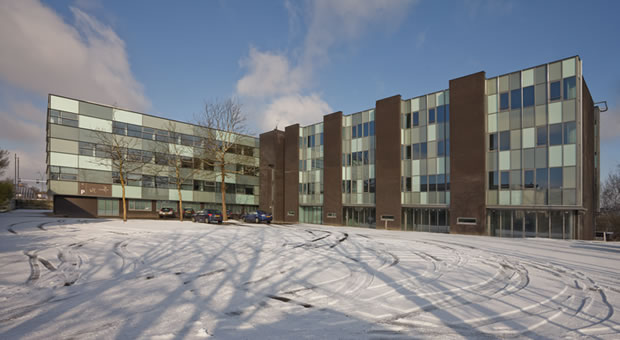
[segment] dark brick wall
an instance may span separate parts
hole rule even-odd
[[[74,217],[97,217],[97,198],[93,197],[77,197],[54,195],[54,215],[64,215]]]
[[[324,128],[324,190],[323,221],[325,224],[338,225],[343,225],[342,206],[342,133],[342,123],[343,113],[341,111],[323,116]],[[328,213],[336,213],[336,218],[327,218]]]
[[[376,213],[377,225],[382,225],[381,216],[386,215],[390,215],[394,217],[394,222],[388,222],[388,229],[400,229],[401,217],[400,170],[400,125],[401,95],[396,95],[376,102],[375,117],[376,153]]]
[[[583,206],[586,210],[583,216],[583,225],[577,237],[580,239],[591,240],[594,238],[595,220],[597,210],[598,184],[599,169],[594,169],[595,159],[594,155],[596,142],[594,119],[594,103],[584,78],[583,83],[583,94],[582,99],[583,127],[582,134],[583,138],[582,167],[583,176],[581,180],[583,181]]]
[[[293,223],[294,222],[298,222],[299,206],[299,123],[285,128],[284,137],[284,221]],[[288,215],[289,211],[294,212],[293,216]]]
[[[481,72],[451,80],[450,81],[450,177],[451,181],[450,186],[451,193],[450,206],[450,233],[486,235],[486,217],[485,206],[486,198],[485,133],[486,121],[484,105],[485,101],[485,72]],[[457,217],[472,217],[477,219],[477,225],[457,225]]]
[[[284,221],[284,141],[285,139],[284,132],[279,130],[274,130],[260,135],[260,161],[259,166],[260,176],[260,185],[259,208],[274,213],[274,221]],[[272,207],[272,189],[274,193],[274,207]],[[275,180],[272,187],[272,168]]]

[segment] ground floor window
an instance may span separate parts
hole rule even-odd
[[[401,230],[419,231],[434,232],[449,233],[450,228],[449,225],[449,210],[440,208],[403,208],[402,211]]]
[[[373,207],[343,207],[343,216],[345,224],[349,226],[358,226],[363,227],[376,228],[376,209]]]
[[[574,227],[577,211],[571,211],[555,210],[545,211],[509,210],[487,210],[487,221],[493,236],[504,237],[533,237],[563,239],[574,239]]]
[[[322,206],[299,206],[299,222],[303,223],[322,224]]]
[[[194,211],[198,211],[202,209],[200,208],[201,204],[197,202],[182,202],[183,208],[184,209],[193,209]]]
[[[119,200],[117,199],[101,199],[101,198],[97,200],[97,212],[98,216],[119,216]]]
[[[131,211],[152,211],[152,203],[151,201],[141,200],[129,200],[128,205],[128,209]]]

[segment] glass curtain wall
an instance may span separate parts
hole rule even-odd
[[[300,206],[299,211],[299,221],[307,223],[322,223],[321,213],[322,209],[324,188],[323,184],[324,168],[323,154],[324,150],[324,145],[323,122],[309,126],[300,128],[299,145],[299,203],[303,205],[313,205],[311,206]]]
[[[514,210],[509,210],[489,209],[487,212],[487,221],[493,236],[504,237],[513,237],[517,238],[526,237],[554,238],[555,239],[573,239],[574,222],[577,211],[564,211],[560,210],[542,211]]]
[[[403,208],[402,211],[403,215],[401,220],[402,224],[401,230],[449,233],[450,228],[449,225],[449,210],[444,208],[430,208]]]

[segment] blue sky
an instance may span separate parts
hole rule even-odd
[[[319,121],[323,114],[342,110],[346,115],[373,107],[376,100],[397,94],[407,98],[447,88],[448,80],[483,70],[489,77],[579,54],[583,61],[584,75],[595,101],[607,100],[610,109],[602,118],[601,160],[602,178],[620,161],[620,69],[618,65],[620,24],[617,19],[620,8],[619,1],[398,1],[394,0],[352,1],[188,1],[171,3],[159,1],[0,1],[0,120],[0,146],[20,153],[26,176],[35,176],[44,170],[44,114],[48,92],[121,106],[138,111],[191,122],[205,101],[233,96],[239,97],[249,118],[250,132],[256,133],[297,122],[307,124]]]

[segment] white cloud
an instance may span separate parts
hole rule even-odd
[[[25,178],[37,178],[39,172],[45,173],[45,127],[47,94],[52,93],[106,103],[111,103],[139,111],[149,110],[150,104],[144,93],[143,86],[133,76],[124,42],[111,27],[103,24],[80,9],[71,8],[73,23],[67,23],[54,11],[35,0],[0,1],[0,40],[2,44],[0,51],[0,80],[4,90],[0,99],[0,147],[19,154],[21,161],[21,175]],[[83,8],[88,8],[97,1],[77,2]]]
[[[123,41],[113,30],[77,8],[71,8],[75,24],[69,25],[51,9],[34,0],[0,1],[0,40],[2,44],[0,51],[0,77],[11,85],[41,95],[46,95],[50,92],[75,97],[108,103],[113,103],[137,110],[146,110],[151,106],[144,93],[142,85],[133,77]]]
[[[333,112],[331,108],[326,102],[322,100],[318,94],[311,94],[307,96],[296,94],[293,95],[283,96],[276,99],[264,110],[263,129],[268,130],[273,128],[277,125],[278,129],[282,130],[287,126],[298,123],[302,126],[312,124],[317,122],[317,118],[328,113]]]
[[[620,139],[620,109],[616,108],[600,114],[600,136],[602,141],[607,141],[616,139]]]
[[[252,105],[258,108],[257,122],[265,129],[272,129],[277,122],[279,129],[294,123],[307,124],[319,121],[322,115],[332,112],[330,106],[316,93],[308,93],[315,84],[313,75],[329,60],[329,51],[336,44],[345,44],[355,41],[372,28],[387,29],[397,27],[407,14],[407,8],[416,0],[372,0],[368,1],[348,0],[331,1],[326,0],[309,1],[303,11],[288,0],[284,4],[289,14],[289,25],[292,25],[290,34],[296,34],[301,15],[307,18],[308,28],[298,57],[296,52],[292,58],[285,52],[260,51],[250,46],[249,56],[241,61],[241,65],[248,71],[237,83],[237,92],[240,96],[251,97],[252,102],[263,102],[267,105]]]

